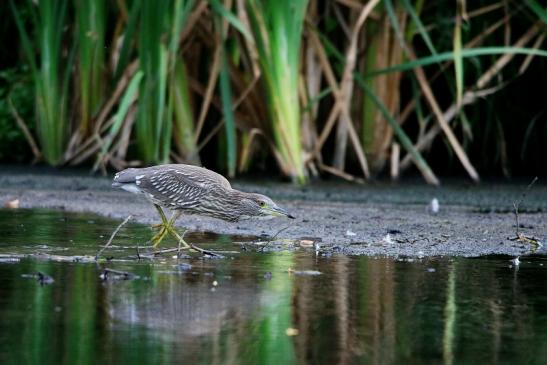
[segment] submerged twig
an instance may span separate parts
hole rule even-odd
[[[116,280],[130,280],[134,279],[139,277],[138,276],[134,274],[129,272],[105,268],[100,276],[101,280],[106,281],[108,280],[110,274],[113,274],[112,278]]]
[[[263,252],[266,247],[272,242],[276,240],[279,234],[284,231],[291,227],[291,225],[290,224],[285,227],[279,230],[273,237],[269,238],[266,242],[259,250],[259,252]]]
[[[189,244],[191,249],[193,249],[203,254],[204,255],[213,257],[218,258],[223,258],[226,257],[219,253],[209,250],[203,249],[198,247],[193,244]],[[175,247],[177,248],[172,248],[155,251],[153,252],[153,256],[158,256],[166,253],[177,252],[179,257],[180,251],[179,247]],[[232,253],[234,252],[229,252]]]
[[[226,257],[222,255],[209,250],[206,250],[198,247],[193,244],[190,244],[190,247],[195,250],[199,252],[203,255],[212,257],[213,258],[224,258]]]
[[[96,262],[104,250],[110,246],[114,238],[124,224],[125,225],[132,217],[132,215],[129,215],[115,230],[110,237],[108,241],[104,247],[98,251],[95,257]]]

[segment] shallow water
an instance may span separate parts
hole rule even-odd
[[[121,229],[114,242],[114,247],[105,251],[103,256],[114,260],[104,263],[63,262],[38,256],[26,258],[21,255],[40,252],[65,258],[74,255],[95,255],[119,223],[95,216],[31,210],[0,210],[0,363],[81,364],[111,363],[262,364],[406,363],[427,364],[512,363],[542,364],[547,362],[547,261],[544,256],[522,257],[519,268],[511,267],[510,257],[402,259],[366,257],[318,256],[310,249],[258,253],[248,238],[245,251],[229,237],[199,234],[187,235],[188,239],[204,248],[232,251],[225,259],[174,259],[171,254],[152,260],[137,260],[135,246],[144,244],[151,234],[149,227],[130,224]],[[132,280],[100,280],[105,267],[138,275]],[[55,281],[47,286],[25,275],[38,272],[49,274]]]

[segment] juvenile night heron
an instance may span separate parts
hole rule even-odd
[[[244,192],[233,189],[228,181],[223,176],[205,168],[191,165],[179,164],[168,164],[142,168],[130,168],[117,173],[114,178],[112,186],[137,194],[141,194],[155,206],[162,220],[158,233],[150,240],[156,248],[168,232],[186,248],[196,247],[187,243],[178,233],[174,227],[175,221],[183,214],[197,214],[234,222],[247,218],[269,218],[279,216],[295,218],[285,210],[276,205],[271,199],[264,195]],[[167,220],[162,207],[173,211],[171,219]]]

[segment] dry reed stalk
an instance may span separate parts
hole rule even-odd
[[[507,16],[496,22],[490,26],[463,46],[464,49],[470,48],[474,48],[481,44],[486,38],[492,34],[497,30],[504,24],[505,20],[511,18],[512,14],[507,15]],[[405,122],[415,109],[418,98],[414,98],[408,102],[399,116],[398,120],[401,125]],[[432,75],[429,79],[430,83],[433,83],[437,78],[443,74],[443,72],[453,64],[453,60],[445,62],[436,73]],[[471,11],[468,16],[471,17]],[[422,94],[419,94],[420,98],[422,97]]]
[[[318,102],[314,102],[311,106],[312,101],[317,99],[321,92],[322,75],[320,62],[313,46],[309,40],[305,39],[303,41],[304,62],[303,73],[299,81],[299,92],[301,103],[305,107],[302,114],[302,125],[301,130],[303,153],[305,154],[304,159],[307,167],[313,175],[317,175],[317,170],[313,161],[309,159],[317,139],[317,127],[315,123],[319,106]],[[311,1],[308,7],[308,18],[317,19],[317,1]]]
[[[382,113],[370,99],[363,95],[362,126],[361,135],[369,163],[373,172],[378,172],[382,170],[387,160],[387,155],[393,139],[393,129],[387,122]],[[389,17],[384,14],[379,27],[376,31],[370,30],[368,36],[369,40],[368,44],[367,57],[363,63],[362,69],[370,68],[379,69],[390,67],[402,63],[403,59],[403,53],[395,33],[390,25]],[[375,93],[385,106],[391,115],[398,115],[400,104],[400,95],[399,90],[402,73],[397,71],[392,73],[379,75],[368,81]],[[407,13],[398,11],[396,16],[402,29],[406,29]]]
[[[40,150],[36,142],[22,117],[18,113],[9,95],[7,99],[10,111],[16,122],[19,127],[23,133],[27,142],[31,148],[31,149],[36,161],[42,160],[42,155]]]
[[[474,86],[464,94],[461,106],[459,108],[456,104],[452,104],[443,114],[443,119],[448,122],[454,119],[461,107],[471,104],[480,98],[485,96],[484,92],[476,91],[482,89],[517,55],[513,54],[504,54],[487,70],[483,74],[476,82]],[[415,146],[418,151],[422,151],[429,146],[441,129],[438,125],[437,128],[433,127],[430,131],[425,134],[423,138],[418,141]],[[540,22],[536,22],[512,47],[523,47],[541,30]],[[401,163],[401,169],[404,170],[410,166],[411,161],[411,157],[407,154],[403,159]],[[486,94],[492,94],[491,88]]]
[[[133,76],[138,68],[138,61],[134,60],[125,70],[111,95],[106,99],[108,100],[101,109],[94,123],[94,129],[90,136],[85,140],[73,151],[66,157],[65,163],[69,163],[71,165],[75,165],[81,163],[94,153],[100,149],[101,145],[100,135],[103,130],[104,124],[111,112],[113,108],[119,101]]]
[[[356,64],[357,47],[360,33],[365,21],[370,13],[379,2],[379,0],[370,0],[367,4],[361,11],[352,29],[350,41],[346,56],[346,61],[337,95],[339,99],[335,102],[341,104],[341,115],[338,121],[338,127],[336,143],[339,147],[335,152],[335,167],[343,170],[345,158],[345,151],[346,141],[348,133],[365,177],[369,179],[370,175],[368,164],[364,152],[350,116],[350,103],[352,98],[353,82],[353,74]]]
[[[355,182],[360,184],[364,184],[365,180],[362,179],[352,175],[344,171],[331,166],[326,165],[322,163],[318,163],[319,169],[338,177],[351,182]]]
[[[220,72],[221,59],[222,43],[218,34],[215,38],[215,45],[216,43],[213,59],[212,67],[210,72],[205,94],[202,102],[200,111],[195,131],[195,139],[196,143],[198,142],[207,114],[209,110],[214,91]]]
[[[472,179],[476,182],[480,180],[479,176],[469,159],[463,148],[446,120],[434,95],[430,85],[426,77],[422,67],[418,67],[414,71],[416,77],[424,95],[432,110],[440,127],[441,127],[458,158]],[[416,59],[414,52],[410,47],[407,47],[407,54],[412,61]]]
[[[256,136],[263,135],[262,131],[258,128],[254,128],[249,132],[247,141],[243,144],[242,148],[241,155],[239,162],[238,171],[240,172],[244,171],[246,167],[250,161],[251,156],[252,144]]]
[[[256,77],[246,88],[240,95],[237,100],[233,104],[233,109],[234,113],[235,113],[240,104],[245,101],[248,96],[254,88],[256,84],[260,77]],[[224,123],[224,118],[217,122],[215,126],[203,139],[198,146],[198,151],[200,151],[212,138],[214,136],[219,132]],[[240,121],[244,119],[241,117],[236,120]],[[251,131],[256,128],[252,127],[251,126]]]
[[[321,65],[326,78],[332,90],[335,101],[325,125],[320,135],[311,157],[318,155],[323,145],[335,124],[337,118],[342,114],[342,118],[338,121],[344,123],[359,161],[362,170],[365,177],[369,178],[370,174],[366,158],[358,137],[349,114],[349,100],[346,96],[351,95],[351,91],[353,84],[353,71],[355,67],[357,47],[358,35],[365,21],[372,10],[379,2],[379,0],[370,0],[362,10],[353,28],[353,35],[347,53],[345,66],[340,85],[338,85],[325,51],[316,34],[312,30],[308,33],[317,53]]]
[[[400,154],[400,146],[398,143],[394,142],[392,144],[390,159],[390,175],[392,180],[394,180],[398,179],[400,172],[399,162]]]

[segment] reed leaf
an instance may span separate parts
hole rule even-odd
[[[101,150],[98,156],[94,169],[96,169],[98,165],[105,157],[116,135],[118,134],[125,119],[130,106],[135,100],[138,94],[138,88],[143,76],[143,71],[137,71],[131,80],[120,102],[119,108],[113,118],[113,122],[108,134],[102,144]]]
[[[304,183],[307,179],[302,153],[300,125],[300,111],[298,91],[298,84],[300,61],[300,48],[303,23],[308,2],[304,0],[284,1],[248,0],[247,5],[252,31],[255,39],[259,62],[262,72],[267,102],[274,138],[284,169],[296,181]]]
[[[94,1],[76,1],[76,23],[78,27],[79,67],[80,111],[79,129],[81,138],[88,133],[90,126],[90,119],[97,110],[101,103],[103,92],[103,84],[102,80],[104,64],[104,45],[106,21],[106,4],[104,0],[98,0]]]
[[[139,62],[140,69],[144,74],[144,78],[141,84],[136,131],[139,150],[144,163],[158,163],[167,162],[169,156],[165,152],[170,150],[171,136],[171,124],[165,120],[167,70],[167,47],[163,38],[165,33],[168,29],[166,18],[170,12],[169,2],[165,1],[154,3],[146,1],[142,3],[139,38]]]
[[[422,57],[412,61],[407,62],[394,66],[368,72],[362,76],[368,78],[387,73],[412,70],[413,69],[421,66],[425,66],[454,59],[454,52],[445,52],[432,56]],[[461,58],[467,58],[491,55],[518,54],[547,57],[547,51],[538,49],[517,47],[479,47],[477,48],[462,49],[461,54]]]
[[[465,4],[464,0],[457,0],[457,6],[456,19],[454,28],[453,41],[454,63],[455,76],[456,84],[456,95],[457,105],[460,106],[462,105],[463,92],[464,85],[464,70],[462,52],[462,22],[465,12]]]
[[[418,32],[432,55],[436,55],[438,53],[429,34],[426,29],[419,16],[416,8],[422,8],[423,4],[423,0],[419,1],[416,7],[411,4],[409,0],[403,0],[402,3],[405,9],[409,15],[412,20],[415,27]],[[412,32],[412,27],[409,27],[409,32]],[[409,37],[408,32],[407,34],[407,40]]]
[[[210,0],[211,7],[218,15],[232,25],[236,29],[246,38],[249,40],[252,40],[252,36],[248,29],[244,26],[242,22],[231,12],[224,7],[218,0]]]
[[[536,0],[525,0],[525,3],[539,19],[541,19],[543,23],[547,24],[547,9],[539,4]]]
[[[71,57],[65,63],[62,54],[62,39],[67,9],[67,1],[44,0],[35,5],[29,1],[28,6],[30,10],[35,35],[32,42],[25,28],[18,10],[14,3],[10,1],[11,8],[21,37],[22,47],[31,66],[33,81],[35,86],[36,106],[36,122],[38,138],[42,154],[46,162],[52,165],[60,165],[63,160],[63,155],[66,145],[68,120],[67,113],[68,89],[68,76],[71,65]],[[35,60],[34,48],[38,50],[39,56],[39,64]],[[65,73],[61,72],[64,67]]]
[[[134,48],[132,46],[135,40],[135,32],[138,26],[141,8],[141,1],[133,1],[130,11],[127,25],[123,34],[123,40],[120,52],[115,67],[114,77],[114,81],[117,82],[122,75],[127,66],[129,62],[131,52]]]
[[[367,95],[367,96],[371,98],[382,113],[387,121],[393,129],[402,146],[403,146],[412,157],[416,165],[428,183],[435,185],[439,185],[440,183],[438,179],[422,156],[416,149],[407,135],[399,125],[382,102],[374,93],[367,84],[361,75],[356,74],[355,77],[359,85]]]
[[[231,178],[235,175],[237,163],[237,145],[236,134],[235,119],[232,104],[232,94],[230,84],[229,68],[224,41],[221,46],[222,47],[221,56],[221,66],[219,78],[219,83],[222,101],[226,139],[226,151],[228,174]]]
[[[199,165],[200,161],[196,141],[193,111],[188,88],[188,78],[186,68],[182,60],[178,57],[175,62],[175,68],[170,79],[170,104],[173,108],[174,132],[174,141],[177,152],[184,162]]]
[[[184,26],[195,4],[195,0],[175,0],[173,4],[173,18],[171,22],[171,30],[169,48],[169,64],[168,69],[169,87],[169,100],[167,116],[167,120],[173,120],[174,140],[175,146],[179,155],[184,162],[199,165],[200,161],[198,153],[195,135],[195,129],[193,121],[193,113],[188,86],[188,80],[186,67],[182,58],[178,56],[178,52],[180,43],[180,37]],[[163,154],[166,156],[170,152],[166,150]],[[166,144],[165,147],[170,146]]]

